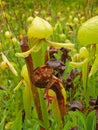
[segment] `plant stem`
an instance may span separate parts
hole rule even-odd
[[[98,130],[98,97],[97,95],[96,107],[95,105],[96,113],[96,130]]]
[[[41,121],[43,121],[42,111],[41,110],[40,99],[39,94],[37,89],[33,84],[32,78],[32,74],[34,69],[33,62],[31,55],[31,53],[29,56],[25,58],[25,60],[27,67],[29,76],[31,83],[31,88],[34,100],[34,102],[38,116]],[[28,41],[27,37],[24,37],[23,40],[22,40],[20,45],[21,47],[22,52],[24,52],[29,50]],[[41,127],[41,130],[43,130],[45,129]]]
[[[88,62],[86,62],[82,67],[82,75],[83,85],[84,91],[84,95],[86,95],[87,83],[88,78],[87,80],[88,76]]]

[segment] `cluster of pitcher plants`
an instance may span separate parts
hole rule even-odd
[[[2,116],[0,116],[0,130],[64,130],[97,130],[98,128],[98,69],[98,35],[97,37],[98,29],[98,16],[95,16],[84,22],[85,17],[78,14],[79,19],[77,18],[73,18],[70,14],[69,21],[73,20],[74,25],[70,22],[65,24],[66,26],[65,30],[62,27],[61,22],[65,19],[63,17],[52,27],[49,21],[51,21],[51,17],[47,17],[47,19],[42,18],[37,15],[39,12],[35,11],[36,17],[29,16],[27,20],[28,24],[26,29],[24,33],[20,34],[18,38],[15,37],[11,31],[11,28],[8,23],[9,17],[5,14],[6,2],[2,1],[0,3],[4,18],[7,30],[4,34],[4,37],[6,37],[6,42],[3,46],[4,38],[0,44],[0,72],[1,76],[0,78],[1,82],[0,87],[0,102],[2,99],[0,113],[2,112]],[[75,33],[76,43],[66,38],[68,36],[73,34],[75,28],[79,28],[76,34]],[[64,35],[66,29],[68,32],[68,27],[70,30],[69,34]],[[70,11],[70,8],[67,8],[67,11]],[[59,18],[61,15],[59,12],[58,14]],[[7,42],[12,43],[9,46]],[[11,58],[12,55],[15,58]]]

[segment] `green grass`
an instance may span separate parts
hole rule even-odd
[[[88,79],[87,89],[86,96],[84,93],[83,84],[81,76],[76,76],[73,81],[73,86],[70,90],[66,90],[66,84],[64,85],[67,94],[66,99],[67,105],[66,109],[67,113],[66,113],[63,125],[62,124],[62,120],[59,124],[58,122],[52,112],[53,107],[50,106],[50,114],[48,111],[45,100],[43,98],[43,90],[37,89],[40,93],[40,99],[44,121],[40,121],[38,118],[34,103],[34,98],[31,99],[29,91],[23,83],[14,93],[14,89],[23,78],[21,74],[22,67],[25,63],[24,58],[14,56],[17,52],[21,52],[20,45],[20,41],[23,37],[27,35],[27,31],[30,24],[31,23],[27,22],[28,17],[32,16],[33,17],[38,16],[48,21],[53,27],[53,34],[48,39],[55,42],[70,42],[75,44],[75,47],[78,53],[81,46],[77,38],[77,33],[79,28],[82,24],[84,22],[88,19],[98,14],[97,0],[92,0],[91,4],[83,1],[81,2],[80,0],[75,2],[73,0],[69,1],[61,0],[37,0],[39,1],[34,0],[24,1],[20,0],[14,1],[4,0],[6,1],[0,1],[0,51],[4,53],[7,58],[17,71],[18,75],[19,76],[15,76],[10,69],[6,65],[2,64],[2,57],[0,52],[0,88],[1,86],[5,90],[0,89],[0,130],[21,130],[23,127],[23,130],[39,130],[40,126],[45,127],[45,130],[68,130],[73,127],[77,127],[81,130],[86,130],[90,129],[89,125],[93,126],[91,130],[95,130],[96,120],[95,111],[92,111],[89,102],[91,98],[97,98],[98,92],[98,87],[97,83],[98,77],[98,72]],[[35,54],[35,53],[32,54],[33,56],[35,67],[40,66],[44,64],[44,55],[46,50],[46,46],[42,46],[41,50]],[[82,112],[78,111],[73,112],[69,109],[68,104],[72,104],[73,100],[79,100],[83,105],[84,109]],[[69,60],[66,63],[66,69],[64,72],[63,77],[66,81],[67,77],[67,74],[69,74],[73,68],[69,65]],[[11,38],[6,37],[4,33],[7,31],[11,32]],[[59,60],[62,54],[60,51],[54,56]],[[28,114],[29,119],[24,117],[24,113],[25,109]],[[75,52],[71,50],[70,55],[72,58]],[[94,59],[88,63],[92,66]],[[78,72],[81,73],[82,69],[78,67]],[[84,83],[85,81],[85,72],[83,72]],[[17,38],[17,41],[13,42],[13,38]],[[25,92],[28,90],[28,93]],[[95,52],[94,54],[93,56],[95,56]],[[26,109],[30,109],[29,111]],[[25,94],[27,97],[26,99]],[[89,46],[88,49],[89,51]],[[25,103],[25,108],[24,106]],[[89,111],[90,108],[90,113]]]

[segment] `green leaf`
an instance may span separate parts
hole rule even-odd
[[[84,92],[86,95],[87,83],[88,71],[88,62],[86,62],[82,67],[82,78],[83,84]]]
[[[87,124],[87,130],[95,130],[96,122],[95,110],[93,111],[92,111],[88,114],[86,122]]]
[[[32,102],[32,95],[30,86],[27,86],[27,83],[26,85],[23,92],[23,98],[24,108],[26,115],[26,116],[29,120],[31,116]]]
[[[42,91],[44,90],[40,90],[39,94],[40,98],[41,106],[43,118],[43,120],[45,128],[49,129],[47,128],[49,128],[49,123],[50,125],[49,120],[48,116],[49,116],[46,103],[43,97],[44,92]]]
[[[80,120],[83,126],[83,130],[87,130],[86,121],[86,116],[81,112],[80,111],[76,111],[76,115],[78,118],[78,120]]]
[[[40,120],[36,118],[33,118],[32,121],[34,121],[42,127],[45,128],[45,127],[44,123]]]
[[[86,95],[85,99],[86,98],[85,100],[88,107],[89,105],[89,101],[91,97],[96,98],[96,97],[98,94],[96,93],[98,88],[96,87],[98,86],[96,80],[95,76],[93,76],[89,78],[88,83]],[[92,88],[92,86],[93,86],[93,87]]]
[[[53,33],[53,29],[51,25],[45,20],[39,17],[35,17],[32,22],[28,29],[28,30],[27,34],[29,39],[34,38],[42,39],[47,38]]]
[[[44,60],[46,59],[44,59],[46,48],[47,50],[47,45],[43,44],[43,42],[41,40],[40,47],[41,47],[39,51],[38,49],[38,52],[33,52],[32,55],[34,64],[34,68],[39,67],[37,66],[43,65],[45,61]],[[39,59],[39,60],[38,61],[38,59]]]
[[[98,35],[97,37],[98,31],[98,16],[94,16],[96,17],[91,18],[84,23],[82,25],[79,29],[78,32],[78,40],[79,40],[81,45],[86,46],[90,44],[97,44],[98,42]]]
[[[74,126],[78,125],[77,124],[76,110],[75,112],[73,112],[75,111],[70,111],[69,114],[72,121],[71,125]]]
[[[25,52],[20,53],[16,53],[15,56],[19,57],[23,57],[23,58],[27,57],[33,52],[38,52],[40,50],[41,46],[39,42],[37,43],[29,50]]]
[[[34,118],[30,120],[27,119],[26,122],[27,123],[29,127],[28,130],[40,130],[40,126],[38,122],[40,120],[38,118]],[[27,129],[28,128],[24,129],[27,130]],[[36,120],[37,120],[37,121],[36,122]]]
[[[65,117],[65,124],[63,130],[68,130],[73,127],[78,126],[77,122],[77,118],[74,111],[69,111],[67,115]]]
[[[80,62],[76,62],[72,61],[70,62],[70,66],[74,67],[72,68],[77,68],[81,67],[86,63],[88,62],[88,58],[84,59],[84,60]]]
[[[49,46],[53,46],[59,48],[63,47],[66,48],[70,49],[74,49],[75,45],[72,43],[71,42],[67,43],[62,43],[54,42],[47,40],[43,40],[43,42],[47,44]]]
[[[97,54],[93,65],[92,66],[91,70],[89,74],[89,77],[95,74],[98,70],[98,54]]]
[[[36,124],[33,126],[33,130],[40,130],[39,126],[40,125]],[[32,130],[32,128],[30,129]]]
[[[87,130],[86,123],[86,117],[82,112],[78,111],[76,111],[75,114],[78,118],[78,120],[80,120],[82,124],[84,129],[82,130]]]
[[[64,127],[63,130],[69,130],[70,129],[72,125],[71,121],[67,121],[67,122]]]
[[[22,130],[22,112],[20,110],[16,116],[16,119],[13,121],[12,128],[11,130]]]
[[[27,68],[26,64],[24,65],[23,66],[21,71],[21,75],[28,85],[29,86],[30,85],[30,81]]]
[[[6,115],[6,111],[4,111],[3,117],[1,122],[0,123],[0,130],[4,130],[4,127]]]
[[[54,122],[52,122],[51,130],[58,130],[58,124],[54,119]]]
[[[81,130],[84,129],[82,130],[87,130],[86,127],[86,119],[85,115],[81,112],[77,110],[77,111],[74,112],[72,111],[69,112],[71,119],[72,117],[73,126],[75,126],[81,127]],[[78,121],[79,124],[78,125],[77,122]],[[82,125],[80,126],[79,123],[80,124]]]

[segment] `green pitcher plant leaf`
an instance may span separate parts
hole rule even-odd
[[[6,117],[6,111],[4,110],[2,119],[0,123],[0,130],[4,130],[5,121]]]
[[[22,128],[22,113],[23,112],[19,111],[16,116],[16,119],[13,121],[12,128],[11,130],[21,130]]]
[[[74,68],[80,68],[81,66],[82,70],[82,79],[84,91],[84,93],[86,93],[87,79],[88,74],[88,70],[89,56],[89,52],[87,48],[85,47],[81,47],[79,51],[79,53],[77,53],[72,57],[72,61],[70,62],[70,66],[72,66]]]
[[[86,120],[87,130],[92,129],[90,130],[95,130],[96,128],[95,129],[96,125],[96,111],[94,110],[90,112],[89,113],[87,116]]]
[[[64,47],[65,48],[72,49],[76,46],[74,44],[69,42],[70,43],[62,43],[54,42],[47,40],[42,41],[44,42],[49,46],[54,46],[58,48]]]
[[[27,119],[30,119],[31,117],[32,101],[32,94],[30,86],[28,86],[28,85],[24,80],[25,87],[23,93],[23,98],[24,108],[26,115]]]
[[[19,53],[14,54],[18,57],[23,57],[23,58],[27,57],[33,52],[38,52],[40,49],[42,44],[46,44],[48,46],[54,46],[58,48],[65,47],[63,48],[74,49],[74,46],[76,46],[72,43],[60,43],[54,42],[44,39],[42,40],[38,41],[40,42],[35,43],[35,45],[29,50],[25,52]]]
[[[83,65],[89,61],[89,59],[88,58],[84,59],[84,60],[80,62],[76,62],[72,61],[70,62],[70,66],[75,67],[73,68],[78,68],[83,66]]]
[[[25,81],[29,84],[30,84],[30,81],[27,68],[26,64],[24,65],[23,66],[21,71],[21,75]]]
[[[23,99],[24,107],[26,114],[26,116],[29,120],[31,116],[32,99],[33,98],[32,95],[31,87],[29,77],[27,69],[26,64],[22,67],[21,74],[21,75],[23,78],[24,79],[23,82],[25,86],[24,90],[23,91]]]
[[[81,45],[86,46],[92,44],[98,44],[98,16],[95,16],[91,18],[81,25],[81,26],[78,31],[78,39]]]
[[[45,20],[39,17],[35,17],[32,22],[28,29],[28,33],[27,34],[29,39],[34,38],[42,39],[47,38],[53,33],[53,29],[51,25]]]
[[[90,74],[89,72],[89,77],[90,77],[95,74],[98,70],[98,54],[96,54],[96,57],[91,69]]]
[[[24,58],[29,56],[32,52],[36,52],[39,51],[40,47],[41,49],[41,46],[39,42],[37,43],[29,50],[25,52],[19,53],[14,54],[18,57],[23,57]]]

